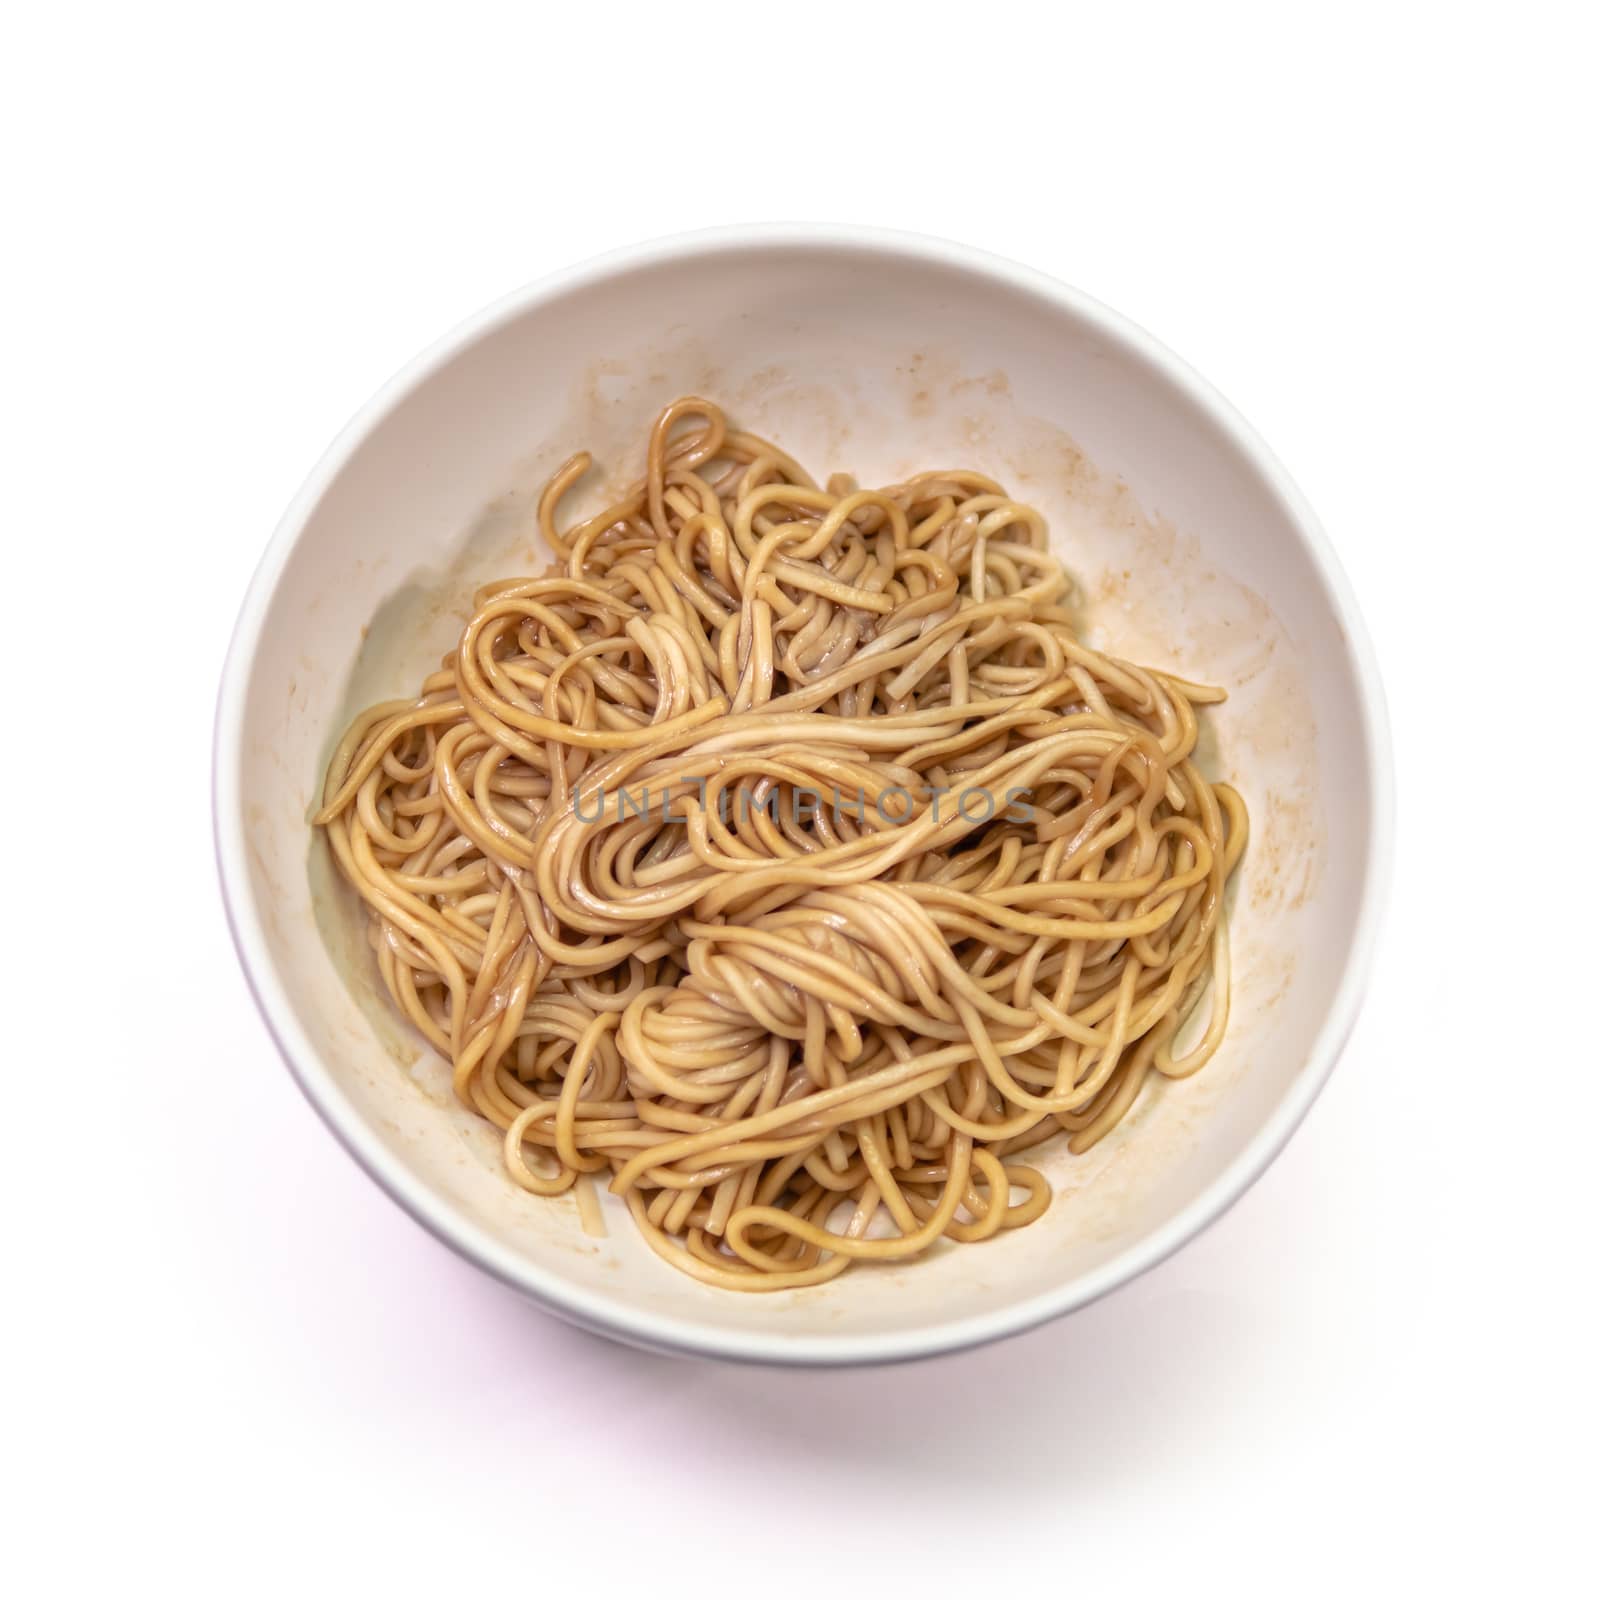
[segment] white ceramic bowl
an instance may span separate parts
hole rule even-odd
[[[1252,430],[1188,367],[1110,310],[1032,271],[943,242],[859,230],[772,226],[692,235],[615,253],[522,290],[450,334],[381,390],[321,461],[273,537],[244,605],[220,690],[215,763],[216,850],[234,936],[264,1018],[308,1098],[354,1156],[417,1220],[483,1267],[574,1323],[654,1348],[791,1364],[884,1361],[941,1353],[1016,1332],[1084,1304],[1157,1262],[1217,1217],[1263,1171],[1310,1107],[1352,1026],[1385,889],[1391,840],[1391,763],[1379,676],[1353,597],[1311,512]],[[392,1016],[364,941],[360,914],[307,821],[331,745],[355,708],[409,691],[451,644],[476,583],[541,564],[532,517],[535,486],[568,453],[587,446],[613,484],[637,475],[648,419],[684,391],[709,395],[822,475],[843,469],[873,483],[932,465],[974,465],[1046,510],[1059,551],[1081,584],[1092,638],[1117,652],[1230,688],[1231,700],[1211,716],[1209,759],[1248,799],[1254,827],[1233,912],[1234,1016],[1223,1052],[1197,1077],[1154,1092],[1089,1156],[1043,1155],[1057,1201],[1035,1226],[895,1268],[857,1267],[832,1284],[796,1293],[745,1297],[707,1288],[655,1261],[609,1199],[607,1239],[581,1232],[574,1201],[527,1196],[502,1175],[497,1136],[452,1101],[442,1064]]]

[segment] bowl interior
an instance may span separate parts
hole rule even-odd
[[[429,1223],[568,1313],[635,1338],[755,1355],[883,1355],[933,1349],[1018,1325],[1109,1285],[1239,1181],[1311,1071],[1350,955],[1374,846],[1371,721],[1330,579],[1272,470],[1183,376],[1093,307],[1029,279],[908,244],[785,240],[661,250],[521,298],[404,379],[326,462],[257,582],[236,653],[237,744],[220,743],[220,837],[235,925],[269,1018],[312,1096],[366,1162]],[[656,1262],[608,1197],[605,1239],[582,1231],[574,1200],[529,1197],[503,1176],[496,1133],[453,1101],[444,1065],[391,1013],[365,942],[362,916],[307,822],[331,745],[352,712],[372,700],[407,694],[451,645],[476,583],[541,566],[533,499],[547,472],[580,446],[596,455],[588,502],[638,475],[645,429],[661,403],[686,391],[717,398],[741,424],[776,439],[820,477],[842,469],[871,484],[934,465],[968,465],[999,478],[1047,513],[1057,548],[1078,581],[1088,637],[1115,653],[1227,687],[1230,701],[1208,714],[1203,758],[1246,797],[1254,831],[1232,902],[1233,1018],[1223,1052],[1195,1079],[1152,1087],[1114,1134],[1084,1158],[1054,1146],[1035,1153],[1058,1197],[1038,1224],[979,1246],[948,1245],[903,1268],[858,1267],[825,1287],[767,1297],[709,1290]]]

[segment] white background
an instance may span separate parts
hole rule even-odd
[[[1567,1593],[1594,1581],[1597,1084],[1597,318],[1595,57],[1577,6],[714,5],[51,6],[10,24],[3,58],[4,386],[6,1102],[0,1153],[7,1249],[5,1562],[18,1595],[154,1582],[153,1592],[779,1594],[989,1591],[1024,1577],[1048,1594],[1389,1592],[1416,1583]],[[1193,362],[1260,428],[1322,515],[1365,607],[1392,695],[1401,802],[1397,887],[1369,1003],[1339,1071],[1285,1156],[1223,1222],[1161,1269],[1066,1322],[985,1351],[911,1368],[838,1375],[719,1369],[633,1354],[555,1324],[427,1238],[356,1170],[302,1102],[253,1013],[222,923],[208,843],[209,713],[235,608],[274,520],[329,439],[384,377],[451,324],[528,278],[606,247],[695,225],[790,218],[880,223],[948,235],[1027,261],[1115,305]]]

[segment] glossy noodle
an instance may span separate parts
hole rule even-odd
[[[1221,1043],[1229,1009],[1223,891],[1247,838],[1243,802],[1194,766],[1198,708],[1222,693],[1085,648],[1040,514],[976,471],[936,469],[876,491],[836,476],[821,488],[777,446],[732,428],[713,403],[686,397],[663,410],[649,434],[644,478],[600,514],[570,522],[560,505],[591,463],[579,454],[555,473],[538,507],[550,568],[482,588],[456,647],[414,697],[373,706],[354,721],[331,759],[318,824],[367,908],[380,973],[399,1010],[452,1065],[455,1093],[502,1132],[508,1173],[528,1191],[553,1197],[598,1174],[663,1259],[713,1286],[768,1291],[822,1283],[858,1263],[906,1261],[947,1240],[976,1243],[1037,1219],[1051,1202],[1047,1180],[1023,1156],[1051,1138],[1086,1151],[1124,1117],[1151,1076],[1182,1077],[1202,1067]]]

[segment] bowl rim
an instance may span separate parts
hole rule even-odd
[[[463,321],[401,368],[346,424],[285,510],[251,578],[224,663],[215,714],[212,783],[214,847],[226,917],[248,987],[278,1051],[305,1096],[339,1142],[391,1198],[444,1244],[566,1321],[655,1352],[790,1366],[867,1366],[944,1355],[1021,1333],[1097,1300],[1158,1264],[1217,1220],[1269,1167],[1319,1095],[1353,1029],[1370,975],[1392,875],[1395,776],[1386,701],[1375,652],[1346,575],[1314,511],[1259,435],[1214,387],[1151,335],[1103,303],[1037,270],[966,244],[915,233],[856,225],[773,223],[727,226],[671,235],[608,251],[522,286]],[[357,449],[400,403],[460,353],[523,314],[595,283],[699,256],[755,254],[775,249],[849,251],[959,269],[1053,303],[1151,366],[1205,415],[1269,485],[1310,557],[1344,633],[1355,674],[1369,776],[1366,801],[1370,847],[1353,932],[1340,981],[1305,1062],[1264,1124],[1202,1192],[1157,1228],[1087,1273],[1011,1306],[977,1312],[911,1331],[802,1335],[757,1328],[718,1327],[622,1304],[562,1280],[509,1249],[416,1176],[367,1124],[299,1025],[268,947],[248,868],[241,781],[246,696],[264,619],[287,562],[313,512]]]

